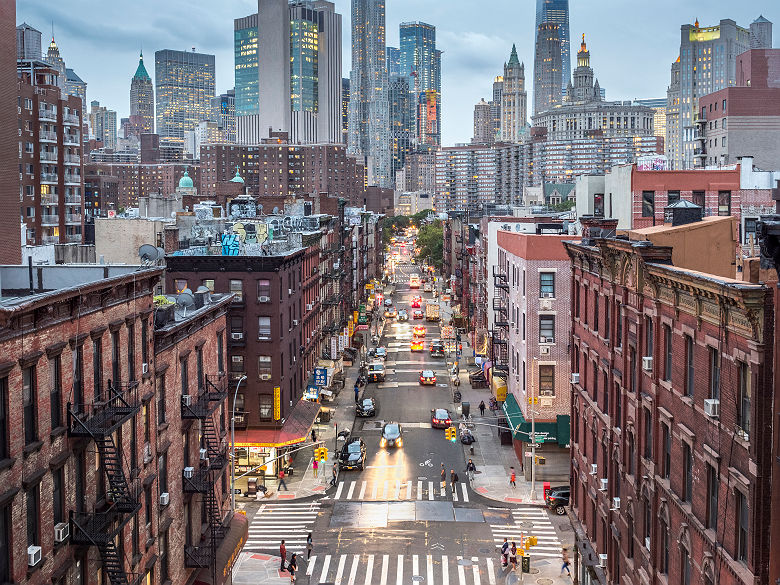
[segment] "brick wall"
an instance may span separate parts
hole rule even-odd
[[[16,113],[17,99],[15,48],[14,42],[15,36],[13,29],[16,25],[16,9],[15,2],[2,2],[0,6],[0,28],[3,32],[0,36],[0,215],[2,240],[0,240],[0,264],[17,264],[21,262],[21,254],[20,227],[18,203],[19,192],[18,145],[18,122]]]

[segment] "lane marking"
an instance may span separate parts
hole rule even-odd
[[[331,560],[331,555],[329,554],[325,556],[323,567],[319,581],[321,582],[325,582],[328,573],[329,567]]]
[[[432,555],[427,555],[427,579],[428,583],[434,583],[433,570],[433,559]]]
[[[367,485],[367,481],[363,481],[361,487],[361,488],[358,499],[363,500]]]
[[[403,555],[398,555],[397,562],[397,574],[396,585],[403,585]]]
[[[449,573],[448,558],[445,554],[442,557],[442,567],[443,579],[442,581],[443,585],[449,585]]]
[[[314,567],[317,559],[317,555],[313,555],[308,561],[307,564],[307,568],[306,575],[309,576],[313,573]]]
[[[336,577],[334,581],[335,585],[341,585],[344,570],[346,561],[347,555],[341,555],[339,560],[339,564],[338,564]]]
[[[461,585],[465,585],[465,569],[463,565],[459,563],[457,563],[457,569],[459,581]],[[459,561],[462,560],[462,556],[457,556],[455,561]]]
[[[487,569],[489,585],[496,585],[496,580],[494,568],[493,563],[493,558],[487,558]]]
[[[383,557],[382,568],[380,580],[380,585],[387,585],[388,569],[389,559],[389,555],[385,554]]]
[[[356,484],[355,480],[350,483],[350,486],[347,494],[346,499],[352,499],[353,494]]]
[[[429,481],[428,484],[428,499],[431,501],[435,500],[434,499],[434,486],[433,481]]]
[[[465,502],[469,502],[469,497],[468,495],[466,483],[461,483],[463,497],[463,501]]]
[[[423,491],[423,484],[422,480],[418,480],[417,485],[417,494],[416,498],[417,500],[421,500],[422,499]]]
[[[474,585],[481,585],[480,571],[478,565],[479,557],[472,557],[474,582]]]
[[[356,553],[353,557],[353,560],[348,581],[348,585],[355,585],[355,581],[357,572],[358,564],[360,555]]]
[[[343,486],[344,482],[339,482],[337,489],[337,491],[335,494],[334,499],[339,499],[340,496],[343,489]]]
[[[367,569],[364,583],[367,585],[371,585],[373,576],[374,554],[368,555],[367,562]]]

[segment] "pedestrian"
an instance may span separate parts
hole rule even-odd
[[[516,475],[514,467],[510,467],[510,475],[509,484],[514,488],[516,488]]]
[[[278,489],[280,492],[283,486],[286,491],[289,491],[285,481],[285,472],[283,467],[281,467],[278,475],[279,481]]]
[[[484,417],[484,413],[486,408],[486,406],[483,399],[478,406],[480,412],[480,416]]]
[[[330,486],[335,486],[337,481],[337,466],[335,462],[332,467],[332,478],[330,482]]]
[[[450,472],[450,480],[453,491],[456,489],[456,485],[458,482],[458,476],[455,472],[453,468]]]
[[[570,564],[568,550],[565,546],[562,549],[562,566],[560,575],[563,576],[564,568],[567,572],[569,577],[571,577]]]
[[[356,403],[359,402],[359,393],[360,389],[358,383],[356,382],[354,387],[355,401]]]
[[[510,546],[507,537],[505,537],[501,549],[502,567],[507,567],[509,558],[508,555]]]
[[[307,560],[311,559],[311,555],[313,548],[313,540],[312,533],[310,532],[307,537]]]
[[[286,551],[285,540],[282,540],[280,546],[281,567],[280,570],[283,571],[285,570],[286,560]]]
[[[290,562],[288,566],[288,570],[290,574],[290,583],[294,583],[296,578],[295,576],[295,572],[297,569],[297,554],[293,552]]]
[[[315,429],[312,429],[311,433],[311,437],[312,443],[316,443],[317,441],[315,431]]]
[[[515,571],[517,567],[517,549],[516,544],[513,540],[509,549],[509,561],[512,566],[512,570]]]
[[[318,476],[318,471],[319,465],[317,459],[315,458],[312,465],[314,478],[317,478]]]
[[[444,463],[441,464],[440,479],[442,488],[446,486],[446,470],[444,466]]]
[[[469,479],[473,482],[474,480],[476,469],[475,465],[472,459],[469,459],[467,466],[467,472]]]

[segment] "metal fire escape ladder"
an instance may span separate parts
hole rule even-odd
[[[497,266],[493,266],[494,294],[493,302],[494,320],[491,345],[493,374],[498,377],[507,380],[509,373],[509,305],[508,301],[509,295],[509,286],[506,274]]]

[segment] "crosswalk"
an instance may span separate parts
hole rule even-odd
[[[465,482],[456,482],[454,490],[451,483],[447,482],[446,486],[442,487],[438,481],[418,480],[387,480],[375,482],[356,480],[352,481],[348,480],[338,482],[336,492],[331,498],[337,500],[366,501],[411,501],[418,500],[437,501],[444,500],[456,502],[469,502],[469,493]]]
[[[278,555],[281,540],[285,538],[287,550],[291,552],[300,552],[305,551],[307,536],[312,530],[321,506],[319,501],[302,503],[298,502],[272,503],[264,504],[257,512],[251,520],[248,531],[248,537],[244,550],[255,552],[270,552]]]
[[[555,558],[560,557],[562,546],[554,527],[545,508],[529,506],[521,506],[511,510],[512,524],[490,524],[496,546],[502,546],[505,537],[511,544],[513,540],[519,548],[522,536],[537,536],[538,544],[531,549],[531,556],[536,557],[546,557]]]
[[[499,558],[467,557],[448,555],[416,555],[343,554],[339,555],[312,555],[305,567],[305,572],[311,584],[356,585],[400,585],[412,582],[423,582],[427,585],[494,585],[506,583],[506,570],[501,568]]]

